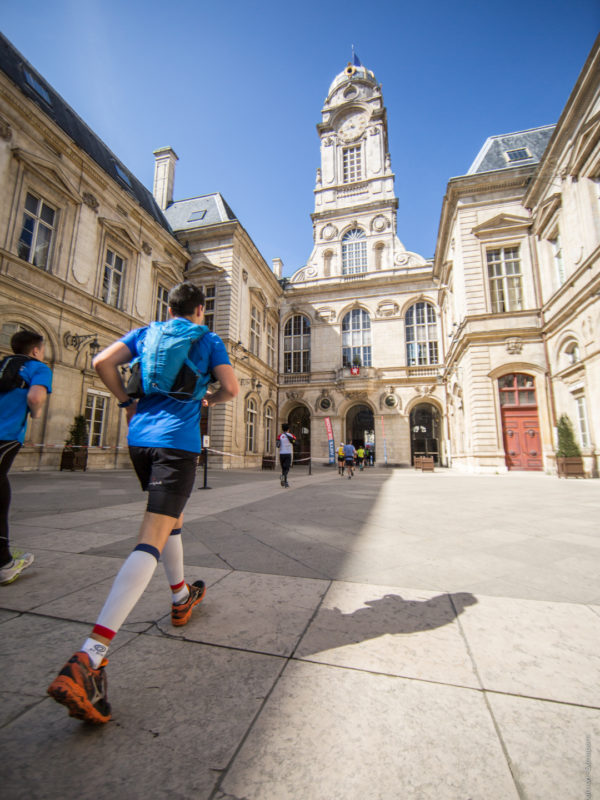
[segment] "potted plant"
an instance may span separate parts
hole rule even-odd
[[[568,415],[562,414],[559,419],[557,424],[558,446],[556,452],[557,473],[559,477],[585,477],[583,461],[580,449],[576,441],[572,424]]]
[[[355,355],[352,360],[352,366],[350,370],[352,375],[356,375],[360,374],[360,368],[362,363],[361,356]]]
[[[87,467],[88,449],[87,450],[88,432],[87,421],[83,415],[76,415],[73,424],[69,430],[68,437],[62,452],[60,470],[67,469],[73,471],[76,469],[81,469],[85,471]]]

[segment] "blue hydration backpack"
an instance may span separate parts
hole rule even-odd
[[[164,322],[154,322],[149,325],[146,335],[139,347],[139,354],[131,363],[131,373],[126,390],[128,395],[135,399],[154,394],[161,394],[182,402],[199,402],[204,396],[211,377],[208,365],[210,350],[208,343],[202,349],[200,366],[196,366],[188,357],[192,346],[203,338],[208,331],[207,326],[195,324],[186,319],[178,317]]]

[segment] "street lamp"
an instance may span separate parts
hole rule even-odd
[[[82,348],[84,344],[90,340],[89,347],[92,358],[94,358],[101,348],[96,333],[87,335],[71,334],[68,330],[63,337],[64,346],[68,349],[72,348],[78,351]]]

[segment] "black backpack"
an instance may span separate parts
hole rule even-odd
[[[25,380],[19,373],[22,366],[29,361],[33,360],[31,356],[19,355],[12,355],[6,357],[0,361],[0,393],[6,393],[11,391],[16,388],[28,388],[29,384]]]

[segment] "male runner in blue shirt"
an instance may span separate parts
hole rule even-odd
[[[16,456],[24,441],[28,416],[35,418],[41,416],[43,407],[52,388],[52,373],[49,367],[42,362],[44,355],[44,339],[42,335],[30,330],[20,330],[11,337],[11,348],[15,355],[27,358],[19,370],[18,375],[21,385],[0,394],[0,584],[4,585],[12,582],[34,561],[34,557],[30,552],[13,557],[10,550],[8,517],[11,497],[11,491],[8,473]]]
[[[148,504],[139,532],[138,543],[119,571],[103,608],[89,637],[64,667],[47,690],[52,697],[69,708],[70,715],[93,723],[104,723],[110,719],[110,707],[106,698],[105,656],[110,643],[146,588],[161,557],[172,592],[171,622],[175,626],[186,625],[193,609],[205,596],[205,583],[199,580],[191,586],[184,581],[181,533],[184,507],[193,487],[198,455],[201,449],[200,420],[202,404],[209,406],[228,401],[237,395],[239,386],[222,341],[216,334],[208,332],[190,348],[189,357],[196,366],[205,370],[204,377],[211,373],[220,383],[220,388],[200,401],[181,402],[167,395],[154,393],[144,396],[137,402],[127,396],[118,366],[129,362],[141,353],[148,328],[141,328],[130,332],[96,356],[94,366],[105,384],[126,411],[129,426],[128,441],[131,459],[143,489],[148,492]],[[205,298],[203,292],[189,281],[176,286],[170,291],[168,300],[171,317],[188,320],[192,334],[203,321]]]

